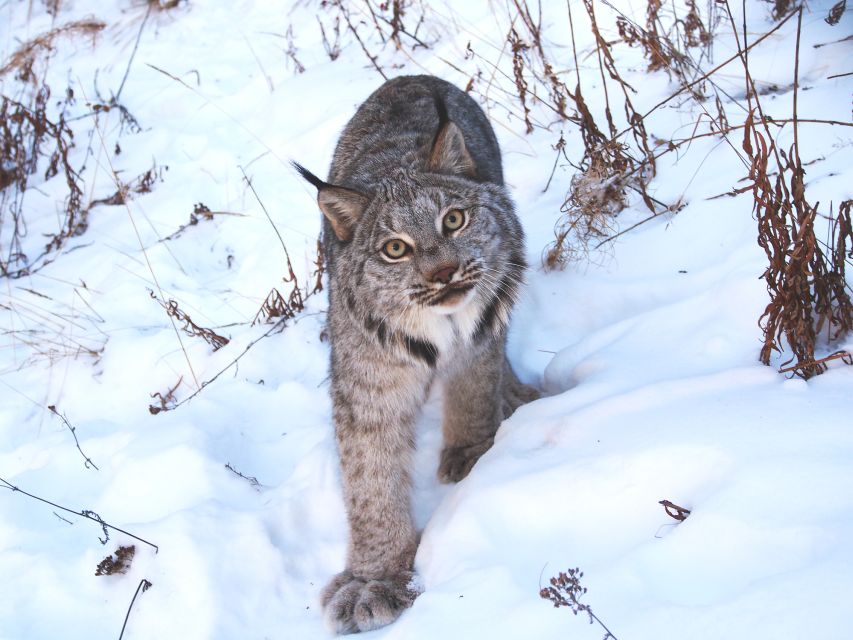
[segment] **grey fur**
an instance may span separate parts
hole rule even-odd
[[[537,397],[537,392],[517,379],[504,355],[506,328],[525,269],[522,231],[503,181],[499,147],[485,114],[467,94],[436,77],[399,77],[384,84],[363,103],[340,136],[327,183],[297,165],[302,175],[318,188],[318,203],[325,216],[324,245],[329,273],[329,330],[331,345],[331,391],[350,532],[347,569],[331,581],[321,596],[328,622],[339,634],[370,630],[392,622],[419,594],[411,582],[418,537],[410,513],[410,465],[414,444],[414,422],[436,376],[445,383],[444,442],[438,473],[443,482],[461,481],[492,443],[499,424],[519,406]],[[404,240],[410,246],[404,258],[394,261],[381,253],[388,239]],[[466,223],[459,231],[450,231],[443,218],[453,210],[463,211]]]

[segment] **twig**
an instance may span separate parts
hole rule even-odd
[[[554,147],[553,147],[556,152],[556,155],[553,167],[546,184],[542,192],[543,193],[547,192],[555,173],[561,154],[566,157],[565,150],[566,142],[561,131],[560,138]],[[568,161],[568,158],[565,159]]]
[[[124,633],[129,617],[130,613],[132,609],[136,599],[140,592],[140,589],[143,593],[146,591],[152,586],[152,583],[146,579],[143,578],[140,582],[132,599],[128,609],[126,615],[121,631],[119,638],[119,640],[122,640]]]
[[[269,87],[271,93],[273,93],[275,89],[273,81],[269,74],[266,71],[260,59],[257,55],[254,49],[251,44],[250,40],[244,35],[244,39],[248,47],[260,69],[266,80]]]
[[[611,236],[606,238],[597,244],[594,248],[596,250],[605,244],[627,233],[641,225],[660,216],[663,212],[657,212],[652,215]]]
[[[144,63],[149,67],[183,86],[203,100],[221,113],[255,140],[259,145],[265,149],[284,166],[289,167],[288,163],[268,145],[253,131],[240,120],[231,114],[215,101],[204,94],[181,79],[163,69],[149,63]]]
[[[759,121],[757,118],[744,124],[730,125],[723,129],[696,134],[686,138],[678,140],[669,141],[666,148],[654,155],[655,160],[656,160],[686,144],[690,143],[698,139],[714,136],[723,136],[733,131],[742,129]],[[853,127],[853,123],[844,122],[831,120],[798,118],[798,125],[803,123]],[[770,119],[768,123],[781,127],[782,125],[791,123],[793,119]],[[640,161],[636,167],[625,174],[626,178],[644,167],[648,160],[644,158]]]
[[[370,54],[366,46],[360,37],[350,18],[349,12],[341,5],[341,12],[345,19],[349,28],[352,32],[365,54],[371,62],[374,67],[382,77],[386,82],[388,78],[376,61],[376,57]]]
[[[221,370],[208,380],[202,382],[199,388],[191,394],[176,404],[172,409],[176,409],[189,401],[199,394],[204,388],[217,379],[224,373],[237,364],[241,358],[245,356],[252,347],[260,341],[270,335],[276,330],[281,328],[286,324],[287,318],[282,318],[267,331],[262,335],[248,344],[242,353],[237,356]]]
[[[230,340],[216,333],[211,329],[200,326],[194,322],[188,314],[180,309],[177,302],[173,299],[169,299],[165,301],[158,298],[152,289],[148,289],[150,297],[163,307],[170,317],[183,323],[182,329],[189,337],[201,337],[216,351],[228,344]]]
[[[59,417],[68,428],[74,438],[76,446],[78,450],[84,458],[84,465],[87,469],[91,465],[95,470],[99,470],[98,466],[83,452],[76,434],[76,429],[70,424],[65,415],[59,413],[54,405],[49,405],[47,408],[55,415]]]
[[[117,104],[128,76],[140,42],[143,30],[148,20],[154,4],[153,2],[148,2],[148,7],[145,15],[138,32],[132,53],[128,62],[128,64],[118,90],[115,96],[114,100]]]
[[[424,42],[414,34],[413,34],[406,30],[402,23],[397,29],[398,32],[403,34],[415,41],[416,45],[411,48],[413,49],[418,45],[426,49],[430,49],[430,46]],[[393,28],[392,22],[385,17],[380,15],[378,18]],[[377,29],[381,35],[382,31]],[[371,7],[371,14],[373,11]],[[369,2],[367,6],[370,6]]]
[[[165,395],[159,392],[155,392],[149,395],[152,399],[157,398],[161,406],[149,405],[149,411],[153,416],[163,411],[168,411],[172,409],[168,406],[168,402],[175,402],[174,393],[181,384],[183,380],[183,376],[180,376],[177,382],[174,386],[168,389]]]
[[[6,488],[13,492],[18,492],[29,497],[72,514],[80,516],[99,523],[104,528],[108,528],[126,535],[154,548],[156,553],[160,551],[158,546],[124,530],[108,523],[101,519],[96,513],[86,510],[76,511],[27,492],[12,484],[0,476],[0,482]],[[106,541],[101,540],[104,545]]]
[[[254,187],[252,182],[248,177],[243,167],[238,165],[244,179],[264,212],[275,232],[279,240],[285,254],[289,277],[294,277],[294,273],[288,251],[282,236]],[[285,279],[286,283],[291,280]]]
[[[239,477],[244,479],[248,481],[252,487],[259,491],[261,486],[257,478],[253,476],[247,476],[240,472],[230,465],[230,463],[226,463],[225,468],[233,473]]]

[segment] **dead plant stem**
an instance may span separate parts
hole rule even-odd
[[[288,250],[282,236],[265,206],[254,187],[252,182],[248,177],[243,167],[238,165],[239,170],[240,169],[244,179],[261,207],[278,238],[282,247],[286,260],[286,265],[290,277],[294,273]]]
[[[99,470],[96,464],[83,452],[76,434],[76,429],[70,423],[64,414],[60,414],[54,405],[49,405],[47,409],[62,420],[62,421],[70,431],[75,441],[76,447],[84,459],[84,465],[87,469],[91,465],[95,470]]]
[[[128,536],[154,548],[156,553],[160,551],[158,546],[127,531],[106,522],[98,517],[94,517],[93,512],[84,510],[76,511],[35,495],[23,490],[0,477],[0,483],[2,483],[3,487],[13,492],[20,493],[38,501],[72,514],[83,517],[98,523],[102,526],[113,530]]]
[[[118,640],[122,640],[129,619],[130,613],[133,607],[137,597],[142,590],[143,594],[146,591],[152,586],[151,582],[143,578],[140,582],[132,599],[127,611]]]
[[[796,159],[800,157],[798,139],[798,111],[797,107],[798,103],[799,71],[800,55],[800,44],[802,21],[802,4],[798,9],[798,19],[796,36],[795,55],[794,81],[793,86],[793,134],[795,155]]]
[[[147,4],[147,10],[139,29],[131,55],[129,59],[123,78],[115,95],[114,100],[117,104],[118,102],[126,81],[129,75],[132,64],[137,52],[143,31],[151,13],[154,3],[149,1]]]

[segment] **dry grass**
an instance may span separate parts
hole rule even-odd
[[[53,52],[55,41],[61,37],[88,36],[92,38],[92,43],[94,47],[96,35],[106,27],[105,23],[92,19],[71,22],[39,35],[21,45],[10,57],[0,69],[0,77],[15,71],[18,79],[27,82],[37,83],[37,79],[33,72],[33,67],[38,59]]]

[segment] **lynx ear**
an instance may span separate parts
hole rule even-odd
[[[329,184],[319,178],[294,161],[292,164],[302,177],[318,189],[318,206],[331,224],[336,236],[342,241],[349,241],[352,237],[354,227],[369,203],[370,199],[360,192],[350,189]]]
[[[463,135],[458,126],[450,121],[446,121],[441,124],[432,146],[428,163],[428,171],[438,173],[447,173],[476,178],[477,174],[476,166],[466,147]]]
[[[322,212],[329,220],[337,237],[342,241],[349,241],[352,237],[354,227],[369,203],[369,198],[359,192],[345,188],[331,185],[327,185],[318,191],[318,203]]]

